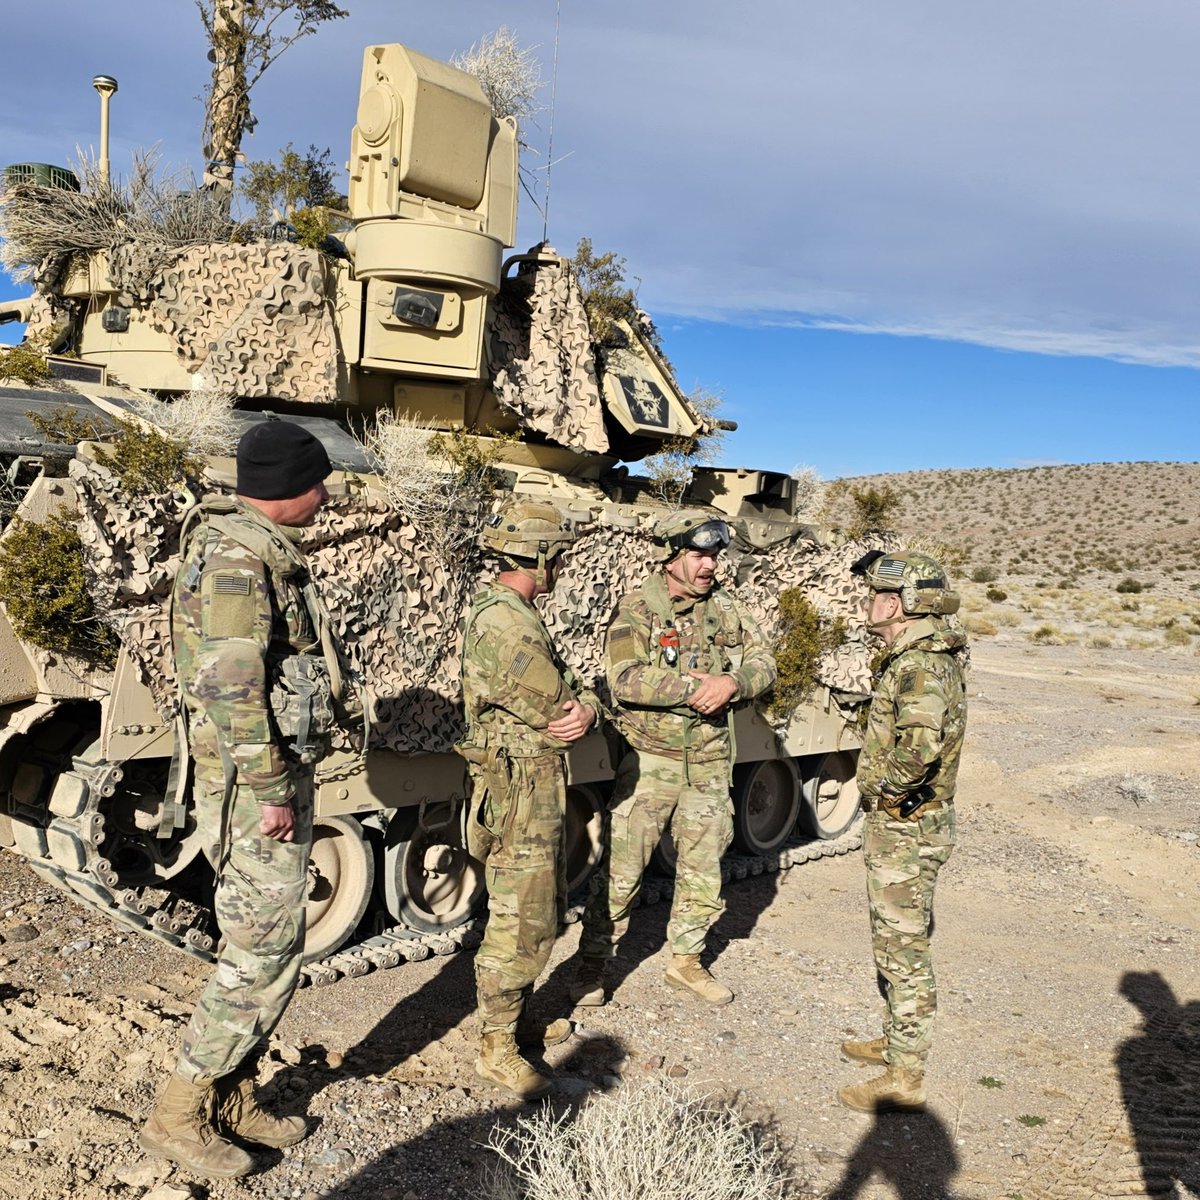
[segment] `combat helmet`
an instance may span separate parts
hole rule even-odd
[[[505,501],[498,511],[487,518],[480,536],[482,547],[505,558],[543,563],[551,561],[556,555],[573,545],[577,536],[571,521],[553,504],[543,501],[515,498]]]
[[[851,573],[863,578],[872,591],[898,592],[905,615],[949,615],[957,612],[960,604],[959,594],[951,589],[945,572],[939,563],[927,555],[914,551],[885,552],[874,549],[852,564]]]
[[[667,515],[658,522],[655,529],[655,538],[668,546],[673,556],[684,549],[708,551],[727,548],[733,538],[727,522],[708,511],[697,509],[681,509]]]

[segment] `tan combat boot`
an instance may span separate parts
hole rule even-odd
[[[605,1005],[606,999],[604,978],[607,959],[581,956],[578,960],[574,976],[569,985],[568,993],[572,1003],[578,1006],[593,1007]]]
[[[562,1018],[547,1023],[532,1016],[525,1010],[518,1020],[515,1037],[519,1047],[547,1047],[559,1044],[571,1036],[574,1026],[570,1020]]]
[[[214,1088],[216,1096],[216,1121],[221,1131],[235,1136],[241,1140],[275,1148],[284,1148],[297,1144],[307,1136],[310,1130],[307,1120],[300,1116],[275,1117],[262,1108],[254,1094],[256,1064],[245,1064],[233,1073],[215,1081]]]
[[[665,972],[665,980],[673,987],[691,992],[709,1004],[722,1005],[730,1002],[733,998],[732,991],[719,982],[700,963],[699,954],[689,955],[673,954],[671,964]]]
[[[858,1085],[840,1089],[837,1095],[840,1103],[849,1108],[859,1111],[873,1113],[893,1111],[925,1111],[926,1101],[923,1072],[889,1066],[884,1074]]]
[[[253,1159],[244,1150],[221,1137],[212,1120],[214,1090],[211,1082],[195,1084],[173,1074],[140,1134],[139,1141],[141,1148],[149,1153],[169,1159],[203,1177],[229,1178],[245,1175],[253,1169]]]
[[[846,1040],[841,1045],[841,1050],[847,1057],[860,1062],[885,1065],[884,1051],[887,1045],[887,1039],[885,1035],[868,1041],[862,1041]]]
[[[523,1100],[533,1100],[543,1096],[551,1089],[551,1081],[538,1073],[520,1054],[514,1034],[505,1030],[484,1032],[481,1038],[479,1055],[475,1063],[476,1074]]]

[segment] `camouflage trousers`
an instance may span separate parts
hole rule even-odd
[[[886,1004],[884,1031],[887,1041],[885,1057],[890,1064],[908,1070],[921,1070],[931,1043],[936,1006],[936,990],[930,948],[934,888],[939,870],[950,857],[955,841],[955,811],[952,803],[909,821],[894,819],[882,810],[869,813],[865,819],[863,845],[874,959],[882,983]]]
[[[666,936],[674,954],[700,954],[704,949],[706,933],[726,909],[721,894],[721,858],[731,841],[733,806],[729,786],[729,768],[727,760],[688,765],[685,784],[683,762],[634,750],[624,757],[617,772],[606,832],[607,856],[593,876],[583,921],[580,954],[595,958],[611,957],[628,927],[630,913],[640,889],[647,864],[669,822],[678,857],[673,902]]]
[[[514,1029],[534,984],[547,964],[565,908],[565,863],[563,845],[566,787],[564,758],[559,753],[539,757],[509,759],[509,785],[504,795],[494,795],[484,771],[472,766],[472,807],[467,827],[468,849],[485,867],[489,914],[483,938],[475,959],[478,1006],[483,1032]]]
[[[313,776],[297,771],[293,804],[296,822],[294,842],[282,842],[259,835],[260,805],[245,787],[236,787],[227,814],[222,812],[223,786],[198,780],[194,789],[198,833],[216,876],[214,907],[221,938],[216,967],[185,1032],[177,1073],[191,1082],[209,1081],[232,1073],[274,1030],[293,995],[299,977],[305,933],[305,910],[312,831]]]

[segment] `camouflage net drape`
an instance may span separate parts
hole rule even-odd
[[[280,397],[302,402],[329,401],[336,385],[336,336],[325,293],[319,252],[292,245],[258,243],[245,245],[217,244],[194,248],[182,254],[162,272],[152,287],[151,320],[156,328],[173,336],[180,359],[190,371],[202,371],[212,389],[247,398]],[[112,267],[114,285],[123,264],[114,259]]]
[[[500,404],[517,415],[524,427],[568,448],[604,455],[609,448],[591,343],[591,334],[578,280],[572,270],[541,262],[536,271],[522,271],[505,283],[497,298],[489,342],[489,359],[493,366],[492,388]]]
[[[373,746],[404,752],[448,752],[462,733],[460,675],[461,623],[472,592],[491,572],[476,562],[457,578],[428,547],[417,529],[373,492],[331,503],[305,540],[316,581],[355,667],[365,676],[374,711]],[[94,573],[96,609],[113,624],[139,668],[165,718],[176,700],[166,612],[171,584],[178,562],[178,534],[184,510],[183,498],[168,494],[128,502],[105,466],[76,459],[70,469],[82,495],[82,530]],[[740,564],[741,583],[733,583],[734,560],[726,562],[727,581],[760,620],[769,639],[775,636],[780,591],[799,585],[823,613],[846,616],[851,635],[845,645],[819,663],[819,679],[836,689],[859,694],[869,692],[869,647],[861,627],[863,594],[847,569],[866,547],[865,541],[827,547],[795,539],[747,556]],[[602,525],[583,536],[567,558],[555,591],[541,605],[555,642],[579,676],[603,693],[602,636],[621,595],[639,584],[656,563],[657,551],[644,532]]]

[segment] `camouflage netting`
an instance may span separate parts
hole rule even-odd
[[[506,282],[496,300],[494,320],[490,331],[489,359],[493,366],[492,386],[500,405],[518,415],[522,426],[571,449],[605,455],[609,448],[591,343],[590,329],[578,280],[570,269],[542,262],[534,272],[522,271]]]
[[[474,561],[455,579],[410,522],[374,493],[331,503],[305,539],[318,586],[355,666],[367,680],[374,711],[372,746],[404,752],[446,752],[461,735],[460,636],[465,601],[490,571]],[[121,496],[114,476],[101,464],[75,460],[69,468],[83,498],[82,536],[92,558],[97,609],[113,623],[141,671],[164,718],[174,709],[175,689],[169,650],[167,599],[177,563],[179,529],[185,507],[184,497],[170,494],[140,499],[134,508]],[[661,554],[645,533],[603,525],[582,537],[568,557],[554,593],[542,602],[547,624],[569,663],[603,695],[602,634],[622,593],[640,584]],[[860,694],[869,691],[869,648],[861,631],[861,595],[846,570],[867,546],[857,541],[832,548],[797,539],[744,559],[736,591],[762,622],[768,637],[774,636],[779,591],[801,585],[818,607],[832,617],[844,614],[853,633],[849,641],[819,665],[818,676],[833,688]]]
[[[247,398],[279,397],[301,402],[327,402],[335,391],[337,343],[325,291],[319,252],[288,244],[255,243],[246,245],[216,244],[193,248],[179,255],[152,284],[144,284],[137,268],[136,247],[125,247],[109,262],[113,284],[122,290],[151,289],[150,318],[155,328],[173,336],[179,357],[189,371],[202,373],[211,389]]]

